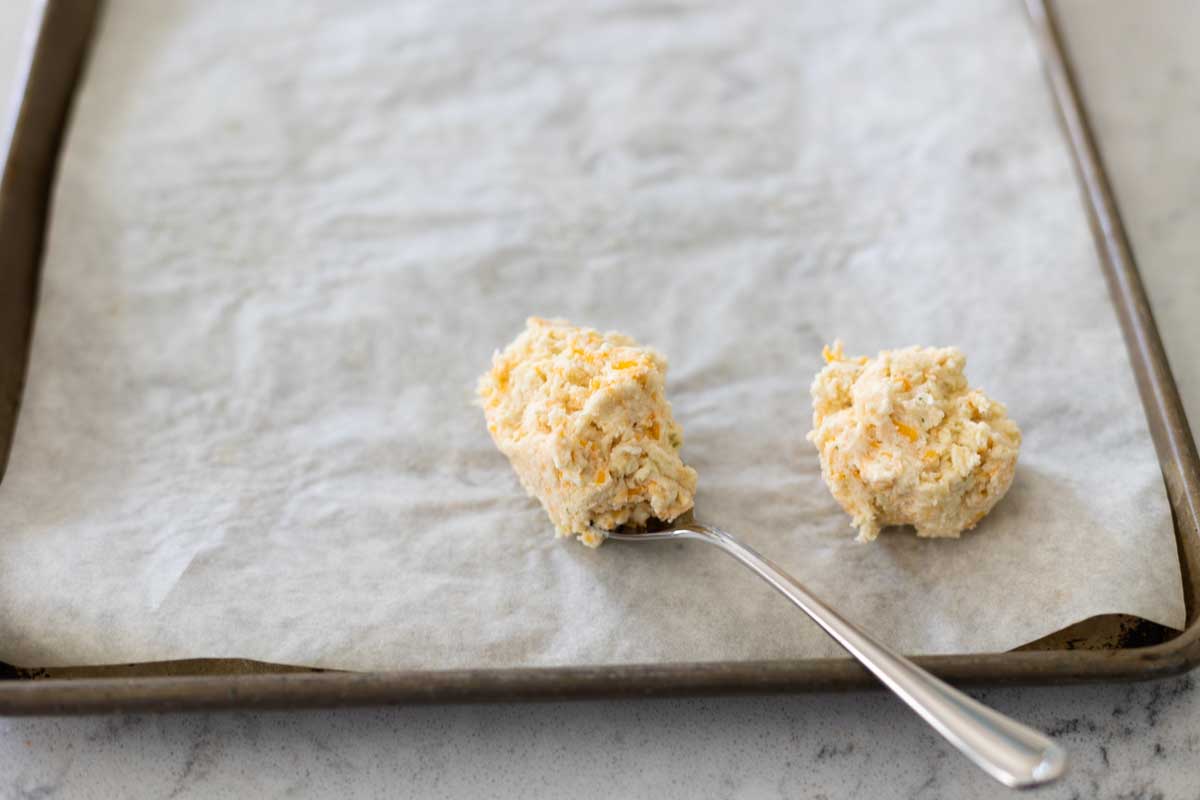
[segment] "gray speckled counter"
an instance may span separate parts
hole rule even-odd
[[[969,798],[1006,795],[885,693],[797,697],[397,709],[302,713],[174,715],[0,722],[0,795],[7,797],[265,797],[315,794],[332,797],[652,797],[656,798],[745,797]],[[988,691],[984,701],[1056,734],[1075,757],[1069,780],[1038,797],[1195,798],[1200,794],[1200,687],[1191,676],[1153,685]]]
[[[93,797],[254,797],[259,796],[412,797],[792,797],[949,798],[1006,796],[885,693],[801,697],[366,710],[327,712],[0,720],[0,798]],[[1200,421],[1200,150],[1200,19],[1192,0],[1128,4],[1115,0],[1070,0],[1064,4],[1069,36],[1119,196],[1192,420]],[[1074,756],[1073,771],[1063,783],[1036,795],[1049,798],[1200,798],[1200,680],[1194,675],[1158,683],[1122,686],[993,690],[981,693],[985,702],[1058,735]],[[9,44],[30,0],[0,0],[0,43]],[[0,87],[8,86],[10,52],[0,54]]]

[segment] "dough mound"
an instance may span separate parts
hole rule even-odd
[[[667,362],[657,351],[641,346],[627,336],[571,326],[566,321],[529,318],[526,329],[505,350],[494,355],[492,367],[479,381],[478,391],[493,440],[510,461],[527,492],[541,502],[560,536],[577,535],[583,543],[596,548],[605,538],[595,530],[611,530],[625,524],[644,525],[651,517],[669,522],[692,508],[698,474],[678,456],[683,436],[663,392]]]
[[[824,349],[826,364],[811,386],[814,408],[813,429],[807,437],[819,449],[823,478],[841,507],[850,515],[862,541],[874,540],[883,526],[912,525],[920,537],[956,537],[975,526],[1009,490],[1014,474],[1022,434],[1002,404],[988,398],[981,390],[969,388],[964,374],[965,358],[959,349],[918,347],[882,352],[875,358],[845,358],[840,341]]]

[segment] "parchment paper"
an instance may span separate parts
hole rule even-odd
[[[607,545],[596,552],[558,539],[490,442],[473,399],[473,381],[531,313],[627,332],[670,356],[669,392],[686,434],[684,456],[701,474],[697,515],[745,537],[849,616],[909,653],[1005,650],[1092,615],[1122,611],[1176,627],[1184,622],[1180,575],[1163,483],[1030,36],[1015,2],[763,2],[281,3],[110,2],[79,98],[58,179],[29,378],[10,470],[0,491],[0,658],[44,666],[224,655],[341,668],[421,668],[816,656],[839,652],[814,625],[732,561],[700,545]],[[921,541],[902,531],[863,546],[819,480],[807,391],[823,344],[839,336],[855,354],[916,343],[962,346],[970,380],[1009,404],[1026,437],[1013,490],[978,530],[959,541]]]

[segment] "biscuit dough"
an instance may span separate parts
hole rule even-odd
[[[527,492],[541,502],[560,536],[577,535],[582,542],[594,548],[604,541],[601,532],[627,524],[644,525],[651,517],[669,522],[692,508],[698,474],[680,460],[682,434],[663,391],[667,363],[663,356],[627,336],[571,326],[565,321],[530,318],[524,331],[505,350],[494,355],[492,367],[479,381],[478,391],[492,439],[510,461]]]
[[[814,406],[813,429],[807,437],[819,450],[823,478],[837,501],[851,517],[862,541],[874,540],[884,525],[912,525],[921,537],[958,537],[962,531],[973,528],[1009,490],[1013,477],[1022,435],[1002,404],[969,387],[964,374],[965,358],[959,349],[918,347],[882,352],[874,359],[846,357],[839,342],[824,350],[826,363],[810,387]]]

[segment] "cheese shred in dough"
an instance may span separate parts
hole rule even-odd
[[[494,355],[491,369],[480,379],[478,389],[490,434],[500,450],[508,457],[524,488],[543,505],[560,536],[577,535],[584,544],[595,547],[604,541],[601,532],[627,524],[644,525],[651,517],[669,522],[692,508],[698,474],[678,456],[683,436],[663,392],[667,362],[657,351],[641,346],[627,336],[571,326],[565,321],[530,318],[524,331],[505,350]]]
[[[963,530],[972,529],[1008,491],[1013,478],[1022,435],[1002,404],[988,398],[981,390],[969,388],[964,374],[965,358],[959,349],[914,347],[882,352],[875,358],[847,358],[839,341],[823,351],[827,363],[811,385],[814,414],[809,440],[819,449],[823,477],[837,501],[851,517],[862,541],[874,540],[883,526],[912,525],[921,537],[958,537]]]

